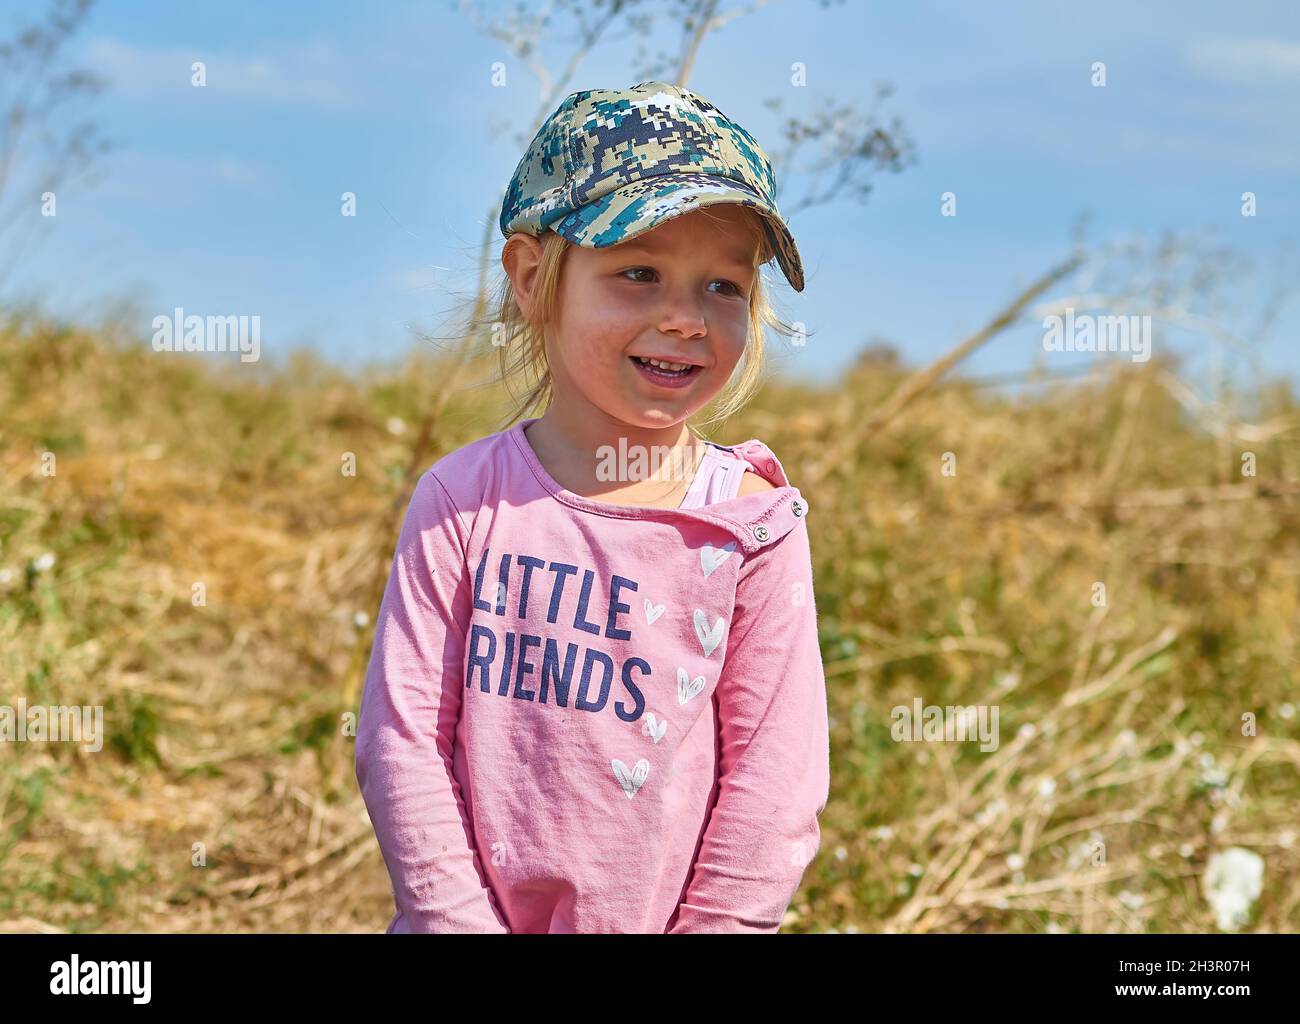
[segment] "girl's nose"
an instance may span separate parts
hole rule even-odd
[[[698,301],[683,298],[679,296],[670,296],[665,299],[665,308],[660,321],[660,330],[665,333],[678,333],[685,337],[702,337],[707,333],[707,327],[702,306]]]

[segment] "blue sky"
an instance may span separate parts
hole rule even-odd
[[[901,174],[880,174],[866,204],[841,200],[791,217],[809,279],[804,294],[792,292],[772,267],[780,310],[815,333],[778,363],[792,374],[830,381],[871,338],[890,341],[914,364],[941,355],[1068,251],[1071,225],[1088,210],[1095,239],[1155,239],[1162,231],[1201,231],[1259,267],[1235,288],[1227,329],[1243,331],[1278,274],[1300,269],[1300,5],[1282,2],[851,2],[825,9],[813,0],[784,0],[706,39],[688,84],[765,141],[777,122],[761,100],[779,96],[788,114],[813,111],[823,98],[870,107],[873,82],[888,81],[896,92],[878,109],[903,121],[919,160]],[[399,357],[411,343],[411,331],[451,334],[458,306],[473,292],[483,222],[515,167],[540,99],[535,75],[451,4],[101,2],[72,47],[77,63],[108,78],[110,89],[86,108],[116,146],[94,187],[67,185],[7,288],[68,317],[87,316],[127,295],[138,303],[143,344],[158,313],[259,314],[264,355],[307,344],[345,365]],[[626,32],[588,54],[567,90],[633,84],[637,41]],[[1300,302],[1293,300],[1250,356],[1253,369],[1300,377]],[[974,374],[1010,373],[1042,360],[1042,328],[1031,324],[1002,335],[966,365]],[[1173,330],[1156,334],[1156,346],[1178,347],[1194,372],[1224,350],[1201,336]],[[572,51],[557,32],[541,39],[540,57],[556,73]],[[797,166],[782,179],[782,199],[792,203],[815,180]],[[660,20],[656,48],[676,53],[678,37]],[[939,216],[939,196],[950,190],[958,196],[958,217]],[[357,193],[358,217],[340,217],[340,195]],[[190,64],[207,63],[208,87],[190,86]],[[1258,194],[1259,216],[1239,215],[1244,191]],[[1106,62],[1107,87],[1090,86],[1091,64]],[[796,60],[808,68],[805,89],[789,83]],[[495,61],[506,62],[507,86],[491,84]],[[1058,361],[1128,358],[1112,355],[1052,355]],[[0,29],[14,25],[16,4],[0,10]],[[484,3],[488,17],[511,11],[514,3]]]

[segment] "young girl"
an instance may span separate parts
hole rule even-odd
[[[775,932],[821,839],[818,820],[829,796],[828,724],[804,500],[770,450],[756,438],[731,448],[704,442],[684,426],[687,419],[722,393],[724,416],[753,390],[769,313],[757,268],[774,257],[796,291],[804,287],[798,251],[776,207],[771,163],[751,135],[702,97],[659,81],[627,89],[574,92],[546,121],[516,170],[502,207],[503,325],[519,365],[538,379],[524,406],[549,398],[544,414],[472,442],[438,460],[419,480],[406,515],[380,613],[359,716],[355,771],[393,884],[396,912],[387,932],[614,933]],[[656,453],[685,457],[693,472],[645,474]],[[742,358],[739,385],[723,394]]]

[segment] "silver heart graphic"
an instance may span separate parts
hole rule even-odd
[[[642,730],[643,735],[649,736],[657,745],[665,734],[668,726],[667,720],[658,721],[653,713],[647,713],[645,722],[643,723]]]
[[[724,627],[724,620],[719,617],[710,631],[706,614],[701,609],[696,609],[694,613],[694,629],[706,657],[710,655],[718,646],[722,638]]]
[[[650,763],[644,758],[637,762],[634,769],[630,770],[621,760],[613,759],[611,763],[615,776],[628,798],[632,799],[648,777]]]
[[[646,598],[644,601],[644,608],[647,625],[653,624],[663,613],[665,609],[665,604],[653,605],[650,599]]]
[[[700,552],[700,561],[705,579],[736,550],[736,544],[734,540],[717,549],[710,543],[706,542]]]
[[[679,705],[683,705],[701,692],[705,685],[705,678],[701,675],[691,680],[688,673],[684,668],[679,666],[677,670],[678,698]]]

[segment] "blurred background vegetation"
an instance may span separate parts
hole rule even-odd
[[[890,353],[875,350],[833,391],[775,381],[719,437],[764,437],[817,508],[810,527],[832,721],[833,777],[822,845],[786,922],[787,930],[1188,931],[1214,928],[1199,876],[1215,850],[1244,845],[1265,858],[1267,884],[1251,924],[1255,930],[1294,930],[1300,896],[1296,809],[1300,785],[1300,725],[1295,706],[1300,454],[1290,431],[1253,445],[1260,475],[1239,479],[1240,444],[1221,445],[1185,413],[1164,364],[1106,363],[1085,380],[1030,382],[1014,400],[956,376],[932,387],[826,473],[823,453],[910,379]],[[425,352],[357,379],[302,353],[254,378],[160,356],[112,324],[83,330],[25,314],[0,326],[0,673],[32,704],[104,704],[110,744],[93,756],[70,744],[7,744],[0,757],[0,927],[87,930],[377,930],[392,915],[388,880],[352,775],[352,742],[340,725],[356,708],[377,600],[406,498],[412,437],[434,393],[448,396],[434,430],[436,454],[490,433],[505,401],[448,384],[458,373],[489,372],[492,352],[464,362]],[[1002,744],[993,754],[967,743],[894,743],[889,709],[920,696],[927,704],[998,704]],[[1282,386],[1258,397],[1271,423],[1300,423],[1293,396]],[[56,477],[39,474],[44,451],[59,452]],[[356,453],[356,477],[341,474],[341,453]],[[205,844],[206,867],[191,867],[192,843]],[[944,452],[957,454],[956,476],[941,473]],[[1242,735],[1245,713],[1257,717],[1256,735]],[[204,583],[206,604],[192,604],[194,583]],[[1105,582],[1106,604],[1094,605],[1095,582]]]

